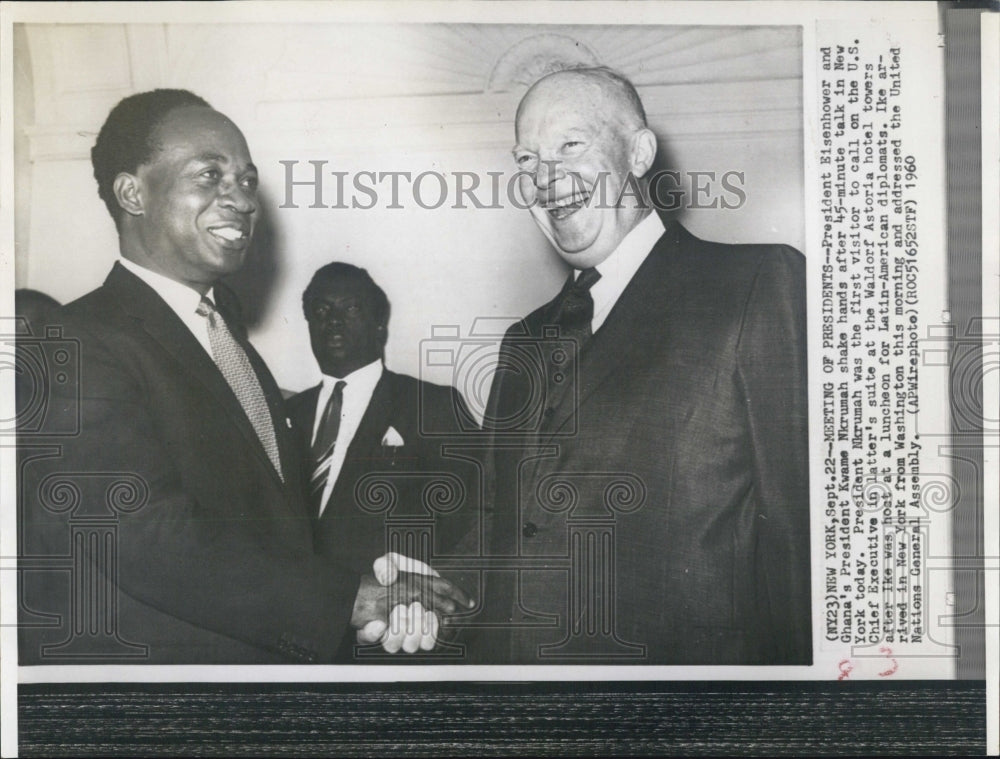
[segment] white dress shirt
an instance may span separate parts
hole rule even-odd
[[[141,266],[121,256],[118,261],[122,266],[140,278],[156,292],[176,314],[192,333],[208,354],[212,356],[211,345],[208,330],[208,320],[196,313],[202,297],[196,290],[156,272]],[[205,296],[214,302],[214,289],[210,289]]]
[[[325,487],[321,498],[320,515],[324,511],[345,460],[346,454],[370,402],[376,386],[381,378],[383,371],[383,362],[379,359],[341,378],[323,375],[315,413],[311,442],[315,442],[323,413],[337,382],[344,381],[343,396],[340,425],[330,464]]]
[[[589,289],[594,303],[594,314],[591,324],[592,334],[596,332],[605,321],[611,310],[636,272],[666,229],[657,213],[652,212],[630,231],[611,255],[596,267],[602,277]],[[576,270],[574,277],[578,277],[580,272]]]

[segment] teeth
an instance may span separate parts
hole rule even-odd
[[[228,241],[234,241],[242,239],[247,235],[239,228],[225,226],[227,227],[219,227],[208,230],[213,234]]]
[[[576,213],[579,209],[579,207],[570,207],[568,208],[555,208],[547,210],[550,217],[558,221],[563,220]]]
[[[552,201],[545,205],[546,210],[550,210],[564,208],[568,206],[585,204],[587,201],[589,196],[585,194],[573,194],[573,195]]]

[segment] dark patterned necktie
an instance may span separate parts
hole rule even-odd
[[[594,313],[594,303],[590,288],[601,278],[601,274],[593,267],[581,271],[575,282],[568,284],[556,305],[548,322],[559,327],[559,340],[573,340],[576,345],[575,357],[578,362],[584,346],[592,335],[592,321]],[[557,405],[571,384],[570,378],[574,376],[574,368],[563,351],[545,351],[546,390],[547,406],[551,408]],[[563,361],[559,362],[556,357],[563,357]]]
[[[310,481],[310,498],[316,509],[317,514],[322,510],[322,497],[328,479],[334,451],[340,426],[343,403],[343,393],[347,383],[341,380],[336,383],[322,415],[311,450],[314,467]]]
[[[594,268],[589,268],[581,271],[578,277],[565,291],[560,302],[557,307],[553,323],[560,325],[562,336],[567,337],[573,337],[584,341],[592,335],[591,323],[594,312],[594,304],[590,289],[601,278],[601,274]]]
[[[197,314],[206,318],[211,351],[213,359],[237,398],[278,475],[284,480],[272,417],[259,379],[245,351],[233,336],[225,322],[210,299],[203,297],[196,310]]]

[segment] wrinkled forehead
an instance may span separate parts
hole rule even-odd
[[[616,106],[613,94],[606,85],[589,77],[568,74],[549,76],[532,87],[524,97],[519,106],[515,123],[515,131],[518,141],[524,135],[532,135],[547,128],[588,128],[598,128],[616,119]]]

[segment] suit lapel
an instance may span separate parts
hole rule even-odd
[[[308,492],[314,465],[311,452],[312,435],[318,399],[322,384],[318,384],[289,399],[286,404],[288,415],[293,425],[293,432],[299,469],[298,489],[303,494]],[[302,498],[303,507],[313,523],[318,519],[318,513],[309,497]]]
[[[195,377],[212,396],[247,441],[259,464],[267,469],[280,485],[280,480],[243,408],[213,360],[186,326],[156,292],[138,277],[116,263],[105,282],[124,311],[141,322],[144,330],[188,373]]]
[[[296,431],[302,451],[308,457],[310,453],[312,434],[315,423],[316,409],[322,385],[321,383],[304,391],[289,401],[288,406],[288,412]]]
[[[544,443],[562,429],[585,404],[595,391],[614,378],[616,372],[625,370],[668,336],[672,301],[669,290],[676,278],[674,270],[678,263],[677,250],[684,231],[679,225],[675,224],[663,234],[618,299],[602,326],[585,347],[580,357],[576,393],[567,393],[560,400],[542,437]]]

